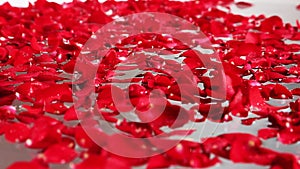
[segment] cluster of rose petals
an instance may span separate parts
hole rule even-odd
[[[300,44],[295,42],[300,40],[300,22],[296,25],[285,23],[277,16],[267,17],[263,15],[247,17],[231,13],[229,6],[235,3],[239,8],[249,8],[251,4],[244,2],[236,3],[231,0],[216,0],[183,2],[169,1],[138,2],[134,1],[122,2],[109,1],[102,3],[90,0],[85,2],[77,1],[61,4],[39,0],[27,8],[15,8],[6,3],[0,6],[0,133],[9,143],[24,144],[26,148],[39,150],[31,161],[17,161],[9,166],[8,169],[48,169],[53,164],[65,164],[75,169],[131,168],[135,166],[145,166],[149,168],[164,168],[172,166],[183,166],[197,168],[215,166],[225,158],[235,163],[250,163],[267,166],[273,169],[299,169],[300,165],[297,155],[279,152],[263,147],[263,140],[275,137],[283,144],[293,144],[300,141],[300,87],[296,85],[300,83]],[[226,99],[228,103],[220,113],[218,109],[213,111],[213,115],[209,114],[212,100],[210,97],[212,90],[209,77],[204,75],[209,71],[190,49],[180,54],[184,62],[194,74],[198,83],[202,83],[204,87],[199,89],[200,102],[201,104],[184,111],[186,117],[177,122],[175,127],[182,126],[189,121],[200,123],[208,120],[220,123],[230,123],[233,116],[241,119],[242,125],[250,125],[257,120],[268,119],[269,127],[260,129],[256,136],[244,133],[231,133],[219,135],[195,142],[183,140],[175,147],[164,153],[149,158],[129,158],[116,155],[104,150],[91,140],[79,123],[78,118],[81,112],[76,112],[73,104],[71,79],[77,57],[86,41],[102,26],[118,17],[140,12],[163,12],[181,17],[200,27],[211,42],[222,61],[226,78]],[[113,124],[120,130],[134,137],[149,137],[162,133],[161,127],[173,125],[181,106],[173,105],[170,100],[186,103],[199,98],[186,92],[182,98],[176,82],[167,71],[180,72],[182,66],[177,62],[169,60],[167,64],[159,57],[153,57],[148,62],[153,68],[133,80],[126,93],[115,86],[106,84],[112,81],[115,66],[122,63],[124,57],[128,57],[133,50],[125,45],[133,45],[136,52],[150,47],[161,48],[177,54],[187,48],[175,39],[157,35],[146,34],[135,36],[125,39],[110,50],[101,63],[95,81],[95,90],[98,94],[97,103],[100,109],[110,109],[110,113],[100,111],[105,120]],[[124,102],[124,110],[128,101],[136,107],[138,118],[147,121],[149,114],[145,113],[151,106],[148,95],[152,89],[159,89],[167,95],[164,101],[158,96],[155,103],[167,102],[166,107],[162,115],[153,122],[143,124],[124,120],[120,122],[116,117],[119,113],[112,97],[112,88],[120,93],[120,100]],[[288,104],[279,106],[269,103],[273,100],[285,100]],[[84,74],[91,65],[87,65],[79,72]],[[196,112],[203,118],[197,119],[192,113]],[[221,118],[215,118],[214,114],[222,113]],[[164,71],[159,70],[164,64]],[[221,110],[223,105],[219,104]]]

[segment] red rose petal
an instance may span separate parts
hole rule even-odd
[[[0,88],[1,96],[3,97],[0,97],[0,106],[9,105],[11,105],[14,100],[16,97],[15,93],[10,89]]]
[[[103,158],[104,157],[94,155],[90,155],[85,159],[80,163],[75,165],[77,166],[73,167],[76,169],[103,169],[104,167],[105,162]]]
[[[37,92],[36,99],[37,97],[37,101],[44,101],[49,102],[54,100],[58,100],[66,102],[73,102],[71,89],[68,84],[56,84],[48,87],[43,90]]]
[[[13,106],[1,106],[0,109],[0,120],[6,120],[10,119],[10,120],[14,119],[16,112],[16,108]]]
[[[75,165],[74,169],[116,169],[120,168],[129,169],[130,167],[125,161],[114,157],[106,157],[98,155],[94,155],[92,154],[90,155],[80,163]]]
[[[88,148],[97,147],[96,142],[95,144],[93,140],[91,140],[91,139],[86,133],[82,127],[77,127],[75,131],[75,138],[78,145],[84,148]]]
[[[170,165],[170,163],[164,155],[156,155],[158,156],[154,156],[149,159],[147,166],[147,168],[151,169],[158,168],[168,168]]]
[[[283,26],[283,22],[281,18],[277,16],[272,16],[268,18],[267,18],[261,22],[261,30],[265,32],[271,32],[275,30],[275,29],[282,28]]]
[[[27,124],[33,123],[39,116],[38,114],[34,114],[27,112],[22,112],[18,114],[16,118],[21,122]]]
[[[260,129],[258,132],[258,137],[265,139],[269,139],[270,138],[276,137],[277,134],[277,130],[275,129],[270,128],[266,128],[264,129]]]
[[[34,36],[31,40],[31,46],[34,50],[39,51],[42,49],[41,45],[39,45],[36,38]]]
[[[276,84],[270,94],[271,97],[278,99],[282,99],[293,98],[292,93],[285,87],[279,84]]]
[[[26,141],[25,145],[31,148],[44,148],[61,141],[61,131],[63,127],[58,121],[52,118],[46,116],[42,116],[44,117],[41,117],[35,121],[33,126],[29,137]]]
[[[261,41],[259,34],[260,36],[260,34],[253,32],[248,32],[245,38],[245,42],[248,43],[259,44]]]
[[[16,66],[24,64],[28,64],[28,62],[30,62],[34,59],[32,58],[33,56],[33,52],[31,48],[27,46],[26,46],[22,48],[18,53],[14,59],[14,65]]]
[[[241,120],[242,122],[241,123],[245,125],[249,125],[249,126],[253,124],[256,120],[261,119],[259,118],[250,118]]]
[[[292,112],[299,112],[300,110],[300,99],[298,99],[294,102],[291,102],[290,105],[291,110],[292,108]]]
[[[237,7],[242,9],[251,7],[253,5],[251,3],[245,2],[239,2],[235,3]]]
[[[41,155],[43,159],[47,162],[52,163],[57,163],[62,164],[67,163],[73,160],[77,155],[77,154],[74,149],[69,147],[66,145],[58,144],[54,144],[47,148]]]
[[[64,115],[64,120],[69,121],[74,120],[78,120],[78,117],[76,112],[74,106],[73,106],[67,110]]]
[[[25,162],[19,161],[21,162],[16,162],[7,167],[7,169],[22,169],[20,168],[25,169],[48,169],[48,167],[46,166],[44,166],[38,163],[33,161],[31,162]]]
[[[283,143],[286,144],[290,144],[295,143],[300,140],[300,138],[299,134],[295,131],[294,131],[289,128],[285,128],[287,129],[280,130],[278,133],[278,140]]]
[[[7,49],[3,47],[0,47],[0,60],[1,62],[5,62],[7,59],[7,58],[8,54],[7,56],[8,52]]]
[[[298,66],[294,66],[289,69],[289,74],[295,75],[298,76],[300,75],[300,67]]]
[[[15,142],[23,142],[29,137],[30,133],[30,128],[26,125],[22,123],[11,123],[13,124],[9,124],[6,126],[5,137],[8,141]]]

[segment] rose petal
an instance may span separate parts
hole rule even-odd
[[[270,138],[276,137],[277,134],[277,130],[275,129],[270,128],[266,128],[264,129],[260,129],[258,132],[258,137],[265,139],[269,139]]]
[[[13,123],[6,126],[5,137],[8,141],[15,142],[23,142],[29,137],[30,133],[30,128],[26,125],[22,123]]]
[[[21,169],[19,168],[26,169],[46,169],[48,168],[45,164],[45,166],[38,163],[34,161],[31,162],[27,162],[23,161],[25,162],[19,161],[21,162],[16,162],[7,167],[7,169]]]
[[[57,163],[62,164],[67,163],[73,160],[77,155],[77,154],[74,149],[69,147],[65,145],[59,144],[55,144],[53,145],[52,145],[45,150],[42,155],[41,155],[44,160],[49,163]]]
[[[251,7],[253,5],[251,3],[245,2],[239,2],[235,3],[237,7],[242,9]]]

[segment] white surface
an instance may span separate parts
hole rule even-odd
[[[247,2],[253,3],[252,7],[244,9],[238,9],[235,5],[231,5],[231,9],[233,13],[239,14],[247,16],[264,14],[267,16],[277,15],[281,17],[284,21],[295,25],[297,19],[300,20],[300,11],[296,9],[296,5],[300,4],[300,0],[244,0],[242,1]],[[0,169],[14,161],[27,160],[31,159],[35,151],[25,149],[21,146],[16,147],[2,139],[0,139],[0,146],[2,150],[2,153],[0,153]],[[253,125],[249,127],[240,125],[240,123],[232,123],[229,125],[223,125],[216,131],[216,135],[228,131],[234,131],[236,130],[254,134],[258,131],[256,130],[262,126],[260,125],[266,125],[265,121],[258,121]],[[264,145],[277,151],[292,152],[300,154],[299,144],[291,145],[283,145],[272,139],[264,142]],[[226,162],[221,165],[213,167],[215,169],[228,168],[236,168],[234,169],[243,168],[265,168],[265,167],[248,164],[233,164],[229,162]],[[19,7],[28,7],[29,3],[33,3],[37,0],[8,0],[8,1],[12,6]],[[60,3],[73,1],[71,0],[50,0],[48,1]],[[5,0],[0,0],[0,5],[7,1]],[[4,146],[7,149],[3,149]],[[248,129],[251,128],[251,130]]]
[[[247,16],[264,14],[267,16],[277,15],[281,17],[284,21],[284,22],[288,22],[294,25],[296,24],[296,19],[300,20],[300,11],[296,9],[296,5],[300,4],[300,0],[243,0],[243,2],[248,2],[253,4],[253,6],[249,8],[241,9],[238,8],[234,5],[230,6],[232,7],[231,9],[233,13],[235,13]],[[236,0],[236,2],[242,1],[240,0]]]

